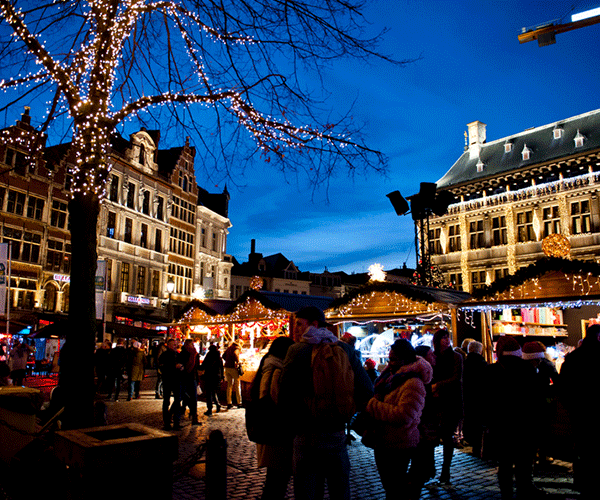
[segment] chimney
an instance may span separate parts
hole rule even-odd
[[[470,159],[474,159],[478,158],[481,150],[481,146],[486,142],[486,124],[479,121],[476,121],[471,123],[467,124],[468,130],[468,148],[470,155]]]
[[[251,239],[251,254],[254,254],[255,252],[255,239]]]

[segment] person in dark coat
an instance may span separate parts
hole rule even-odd
[[[128,353],[125,344],[125,339],[121,338],[117,339],[117,344],[110,352],[108,386],[107,398],[110,399],[114,389],[114,400],[118,402],[124,370],[126,366]]]
[[[208,416],[212,415],[213,402],[216,407],[216,412],[220,412],[221,406],[218,399],[218,390],[224,377],[224,371],[223,362],[217,345],[211,344],[200,368],[204,371],[202,378],[204,389],[206,396],[207,410],[204,414]]]
[[[183,367],[180,374],[181,380],[181,385],[182,397],[184,402],[182,412],[184,411],[186,406],[190,408],[190,417],[193,425],[198,425],[197,400],[197,390],[199,359],[199,354],[195,348],[193,339],[189,338],[184,341],[183,347],[178,355],[177,360]]]
[[[481,402],[484,393],[487,389],[487,376],[488,364],[482,355],[483,349],[482,343],[477,341],[471,341],[467,348],[468,352],[464,363],[463,384],[464,409],[463,432],[464,437],[468,444],[472,446],[472,454],[481,458],[482,445],[484,429],[484,417],[485,409]]]
[[[598,414],[596,393],[600,384],[600,325],[591,325],[587,328],[586,335],[577,349],[566,355],[559,374],[559,386],[562,399],[569,413],[571,421],[574,441],[575,458],[573,463],[574,469],[574,485],[581,493],[581,500],[597,499],[598,487],[596,482],[600,465],[600,432],[597,419]]]
[[[365,361],[364,366],[365,370],[367,374],[373,383],[374,383],[380,373],[379,372],[376,368],[376,363],[373,359],[369,358]]]
[[[167,349],[163,352],[159,358],[159,367],[162,373],[163,381],[163,400],[162,409],[164,429],[169,430],[172,428],[176,430],[181,429],[180,423],[181,413],[181,372],[184,366],[177,361],[178,351],[177,352],[178,342],[176,339],[170,338],[167,342]],[[173,427],[171,427],[171,420],[173,420]],[[174,402],[171,405],[171,396]]]
[[[449,331],[441,329],[435,332],[433,339],[434,353],[436,360],[431,388],[433,397],[440,414],[440,428],[439,433],[443,446],[443,461],[440,482],[450,483],[450,470],[454,447],[454,434],[463,415],[462,377],[463,373],[463,357],[452,349]]]
[[[94,356],[94,360],[96,376],[97,377],[96,390],[99,393],[105,392],[107,388],[107,384],[109,376],[110,364],[110,355],[112,347],[110,340],[105,340],[96,350]]]
[[[537,389],[535,370],[527,361],[523,360],[521,347],[514,337],[505,334],[498,341],[496,347],[497,361],[489,367],[489,388],[486,394],[488,398],[487,413],[487,420],[492,439],[496,446],[498,465],[498,479],[502,500],[508,500],[513,498],[513,472],[515,477],[518,498],[532,500],[545,495],[544,491],[538,489],[533,482],[533,466],[535,455],[536,438],[543,398]]]
[[[249,434],[257,444],[257,453],[258,467],[266,467],[267,471],[262,493],[261,500],[283,500],[286,496],[287,488],[292,472],[292,451],[293,435],[278,405],[280,379],[286,354],[289,348],[294,342],[290,337],[282,336],[276,338],[272,343],[267,354],[262,358],[250,391],[251,401],[246,410],[247,425],[255,426]]]

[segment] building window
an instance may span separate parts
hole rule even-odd
[[[63,242],[54,240],[48,240],[47,246],[48,246],[45,269],[54,272],[62,272],[66,274],[70,273],[71,258],[70,254],[71,248],[68,244],[63,245]]]
[[[556,206],[546,207],[543,210],[543,217],[544,237],[553,234],[561,234],[560,218],[559,211],[559,207],[557,204]]]
[[[110,212],[108,213],[107,222],[107,231],[106,233],[107,237],[115,239],[116,225],[116,213],[114,212]]]
[[[115,175],[111,175],[110,187],[109,194],[109,200],[114,202],[118,202],[119,188],[119,177]]]
[[[479,220],[475,221],[471,221],[469,224],[470,249],[478,249],[484,247],[484,239],[483,220]]]
[[[150,213],[150,192],[148,191],[144,191],[143,196],[142,208],[142,212],[147,215],[151,214]]]
[[[584,142],[585,137],[581,134],[579,130],[578,130],[576,135],[574,139],[575,145],[575,147],[582,147]]]
[[[522,157],[523,161],[529,160],[531,156],[531,149],[528,148],[525,143],[523,150],[522,151]]]
[[[217,251],[217,234],[218,233],[214,232],[212,234],[212,249],[213,251]]]
[[[505,277],[509,274],[509,272],[508,268],[500,268],[494,270],[494,280],[497,281]]]
[[[508,241],[507,236],[506,217],[504,216],[492,217],[492,230],[493,242],[494,246],[507,244]]]
[[[155,251],[158,252],[162,252],[162,232],[160,229],[156,229],[155,236]]]
[[[164,200],[162,197],[158,197],[156,211],[156,215],[157,219],[162,220],[163,220],[164,216],[163,211],[164,213]]]
[[[124,241],[127,243],[131,243],[132,241],[132,219],[128,218],[125,219],[125,220]]]
[[[478,271],[473,271],[471,274],[471,283],[472,289],[480,288],[484,286],[486,283],[486,272],[485,270],[482,270]]]
[[[52,206],[50,224],[55,227],[64,228],[66,223],[67,217],[67,204],[56,200],[53,200]]]
[[[134,209],[135,207],[135,185],[132,183],[128,183],[128,188],[126,206],[129,208]]]
[[[143,223],[142,223],[140,227],[140,246],[144,248],[147,248],[148,233],[148,228],[147,224]]]
[[[461,244],[460,225],[457,224],[449,226],[448,231],[448,251],[451,252],[461,251]]]
[[[561,139],[563,134],[563,129],[559,127],[557,127],[553,129],[553,137],[556,141],[556,139]]]
[[[581,200],[583,201],[571,202],[571,234],[577,234],[587,233],[591,232],[591,218],[589,200]]]
[[[205,228],[201,228],[201,241],[200,243],[202,248],[206,248],[206,232]]]
[[[526,212],[521,212],[517,214],[517,241],[520,242],[535,241],[535,235],[533,227],[533,211],[528,211]]]
[[[138,161],[141,165],[145,165],[146,153],[144,144],[140,144],[139,147],[139,154]]]
[[[129,263],[122,263],[121,268],[120,287],[120,291],[126,293],[128,293],[129,289],[129,272],[130,266],[129,268]]]
[[[160,279],[160,275],[159,271],[153,269],[152,274],[151,296],[156,297],[159,295]]]
[[[21,260],[27,262],[37,264],[39,261],[41,238],[40,234],[24,231],[23,235],[23,239],[21,256]]]
[[[8,193],[7,207],[6,210],[7,212],[22,216],[24,212],[25,202],[25,193],[9,190]]]
[[[441,228],[436,228],[429,231],[429,243],[430,253],[436,255],[440,255],[443,253],[442,251],[440,239],[441,235]]]
[[[6,157],[5,163],[16,173],[20,175],[25,176],[27,172],[27,164],[26,155],[23,153],[15,150],[11,148],[7,148]]]
[[[34,197],[35,196],[30,196],[28,200],[27,209],[27,217],[41,221],[42,219],[44,206],[45,202],[43,199]]]
[[[146,269],[145,267],[139,265],[138,270],[137,279],[136,290],[136,294],[140,295],[144,295],[145,291]]]
[[[506,153],[510,153],[512,150],[512,146],[514,145],[510,142],[506,142],[504,145],[504,152]]]
[[[107,259],[106,262],[106,290],[111,292],[112,288],[112,259]]]

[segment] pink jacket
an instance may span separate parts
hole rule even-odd
[[[366,432],[373,432],[374,447],[397,448],[403,449],[416,447],[419,441],[419,431],[418,427],[425,402],[426,391],[425,385],[431,382],[433,370],[430,364],[421,357],[417,357],[415,362],[401,367],[395,375],[401,374],[408,376],[401,385],[385,395],[382,401],[376,397],[371,398],[365,410],[376,420],[373,429]]]

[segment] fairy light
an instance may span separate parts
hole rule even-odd
[[[117,124],[130,119],[148,108],[178,103],[205,105],[222,104],[248,132],[268,162],[272,155],[285,158],[286,150],[308,148],[333,148],[339,151],[350,145],[362,150],[347,134],[333,131],[333,126],[327,125],[322,129],[295,125],[284,116],[277,118],[258,110],[240,91],[222,89],[209,81],[196,33],[224,47],[230,45],[252,46],[261,42],[244,33],[218,30],[204,23],[198,14],[188,11],[183,5],[173,1],[149,2],[138,0],[116,2],[105,0],[91,0],[83,4],[82,13],[89,31],[85,39],[66,61],[49,53],[41,37],[31,32],[26,23],[24,11],[15,9],[11,0],[0,0],[0,16],[12,29],[11,42],[22,44],[38,66],[35,72],[0,81],[0,91],[47,82],[57,85],[59,92],[58,109],[66,111],[73,122],[72,150],[74,157],[71,197],[78,193],[102,200],[106,194],[105,185],[111,166],[106,160],[110,145],[110,137]],[[195,76],[205,93],[192,93],[167,91],[153,95],[144,95],[115,109],[112,97],[117,91],[117,71],[122,61],[125,44],[140,21],[153,13],[163,14],[167,22],[179,33],[189,60],[195,69]],[[271,75],[257,81],[255,86],[271,81],[273,85],[278,85],[279,76]],[[40,153],[39,146],[25,148],[32,157]]]
[[[384,270],[382,264],[376,263],[369,266],[368,271],[369,276],[372,281],[384,282],[386,279],[386,273]]]

